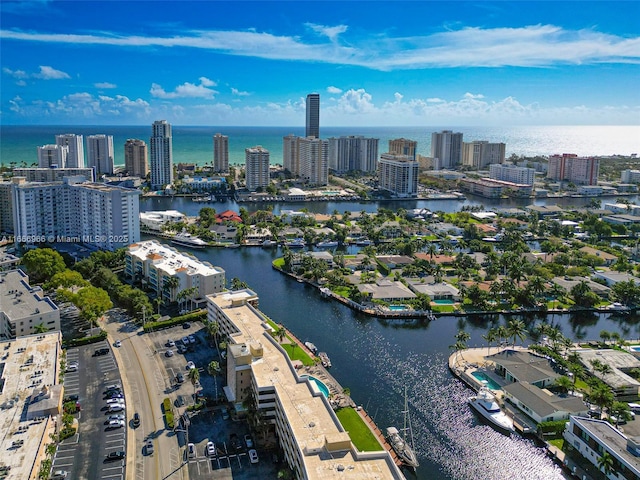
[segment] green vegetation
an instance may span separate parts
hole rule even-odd
[[[548,443],[554,446],[560,450],[562,451],[564,447],[564,442],[565,442],[564,438],[559,438],[557,439],[552,439],[548,440]]]
[[[105,330],[101,330],[99,334],[92,336],[73,339],[67,340],[69,341],[63,339],[63,344],[64,348],[68,348],[91,344],[92,343],[96,343],[105,340],[107,337],[107,333]]]
[[[40,283],[53,277],[57,274],[66,270],[66,265],[62,256],[56,251],[50,248],[36,248],[25,253],[21,260],[26,269],[31,281],[35,283]]]
[[[552,421],[542,422],[537,425],[537,430],[539,435],[543,437],[557,439],[561,438],[566,426],[567,420],[559,420],[557,421]]]
[[[206,309],[195,311],[181,316],[171,318],[171,319],[163,321],[151,322],[146,322],[144,326],[144,331],[149,332],[162,329],[171,327],[175,325],[181,324],[186,322],[197,321],[204,321],[207,317],[207,313]]]
[[[350,407],[347,407],[336,410],[336,414],[344,429],[348,432],[351,439],[356,448],[360,451],[377,451],[382,450],[382,447],[369,428],[362,419],[356,410]]]
[[[291,360],[299,360],[306,366],[311,366],[315,364],[315,361],[302,349],[295,343],[285,343],[280,345],[287,353]]]
[[[173,429],[175,425],[174,417],[171,405],[171,402],[169,398],[165,398],[163,401],[162,407],[165,418],[166,423],[168,428]]]

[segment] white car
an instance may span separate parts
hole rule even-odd
[[[182,337],[182,342],[185,346],[190,344],[189,338],[186,336],[184,337]]]
[[[120,398],[111,398],[106,401],[107,405],[116,404],[124,404],[124,399]]]
[[[114,346],[119,348],[122,345],[120,340],[117,340],[114,344]]]
[[[165,354],[166,357],[172,357],[174,354],[173,350],[170,349],[166,351]]]
[[[175,347],[175,342],[172,340],[168,340],[166,344],[167,347]]]
[[[195,344],[196,342],[196,340],[194,336],[192,335],[190,335],[187,337],[190,343]]]
[[[125,416],[121,414],[117,414],[113,415],[110,415],[107,420],[110,421],[123,421],[125,420]]]
[[[125,410],[125,406],[123,402],[122,404],[113,404],[109,406],[108,413],[113,413],[123,411]]]
[[[107,427],[109,429],[115,429],[124,427],[125,423],[124,420],[114,420],[110,421]]]
[[[251,463],[254,464],[258,463],[259,461],[258,455],[256,450],[254,449],[252,449],[248,451],[248,452],[250,460]]]
[[[194,363],[195,362],[189,361],[186,366],[186,370],[188,370],[195,369],[196,367]]]
[[[188,446],[187,450],[188,458],[194,458],[196,457],[196,453],[195,446],[193,443],[189,443]]]
[[[206,446],[206,452],[208,456],[215,456],[216,454],[216,450],[215,445],[213,442],[209,441]]]
[[[76,364],[69,364],[66,369],[66,372],[77,372],[78,370],[78,365]]]

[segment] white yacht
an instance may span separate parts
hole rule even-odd
[[[482,387],[479,391],[477,395],[469,398],[470,405],[485,419],[502,432],[509,434],[514,431],[513,422],[501,409],[497,402],[494,394],[486,387]]]
[[[188,233],[184,231],[172,237],[171,242],[175,244],[192,248],[198,248],[196,249],[204,248],[208,246],[207,242],[199,238]]]

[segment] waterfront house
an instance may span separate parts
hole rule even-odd
[[[526,382],[537,387],[542,388],[552,385],[560,375],[555,372],[550,362],[547,358],[522,350],[506,349],[498,353],[485,357],[489,361],[495,363],[495,372],[510,382]]]
[[[592,255],[598,257],[603,260],[603,265],[608,266],[612,264],[617,260],[617,256],[592,247],[585,246],[581,248],[580,247],[579,251],[588,255]]]
[[[579,349],[574,351],[580,356],[581,362],[590,373],[596,376],[613,389],[613,392],[616,397],[637,397],[640,392],[640,383],[626,373],[633,369],[640,368],[640,360],[635,356],[630,353],[622,351],[610,349]],[[611,372],[603,375],[595,371],[593,363],[591,363],[596,360],[611,367]]]
[[[381,300],[386,302],[403,301],[416,298],[416,294],[414,293],[401,282],[397,281],[393,281],[386,279],[381,279],[375,284],[361,284],[357,285],[358,290],[365,296],[371,300]]]
[[[560,396],[553,393],[546,389],[542,389],[525,381],[512,383],[503,387],[505,398],[507,400],[524,412],[537,423],[548,421],[556,421],[566,419],[571,415],[586,415],[589,409],[581,398],[569,395]]]
[[[222,223],[229,222],[242,223],[242,218],[235,212],[231,210],[226,210],[226,211],[216,214],[216,223]]]
[[[407,282],[410,289],[416,293],[420,293],[428,295],[433,300],[444,300],[459,301],[460,297],[459,290],[454,286],[444,282],[423,282],[422,279],[407,279]]]
[[[634,276],[627,273],[618,272],[610,271],[596,271],[593,276],[600,279],[604,280],[609,288],[619,282],[624,282],[633,281],[636,285],[640,285],[640,278]]]
[[[430,254],[424,253],[416,253],[415,256],[418,259],[425,260],[429,262],[437,265],[441,265],[445,266],[454,264],[456,257],[451,255],[446,255],[440,254],[431,256]]]
[[[602,298],[608,298],[611,290],[610,288],[597,282],[595,282],[590,279],[586,277],[570,277],[566,276],[562,277],[553,277],[552,282],[563,288],[569,293],[573,287],[581,282],[585,282],[588,286],[591,291],[595,293]]]
[[[376,260],[380,263],[386,266],[388,269],[401,268],[404,266],[413,264],[414,260],[410,257],[402,255],[376,255]]]

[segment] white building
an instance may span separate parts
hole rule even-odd
[[[149,240],[129,245],[125,258],[125,275],[134,281],[141,281],[146,284],[169,301],[175,301],[180,292],[193,287],[197,290],[192,299],[198,304],[203,303],[206,295],[224,291],[226,281],[225,272],[222,268],[214,266],[207,262],[202,262],[190,255],[153,240]],[[179,279],[178,287],[171,289],[165,286],[169,277],[175,277]]]
[[[9,182],[0,182],[0,234],[13,233],[14,229],[13,224],[13,213],[12,186],[16,176]]]
[[[49,168],[53,167],[62,168],[66,168],[66,159],[68,156],[68,147],[59,145],[49,144],[50,145],[39,146],[37,147],[38,165],[41,168]]]
[[[139,191],[96,183],[84,182],[84,177],[66,177],[63,182],[31,183],[22,180],[14,183],[12,190],[13,216],[15,238],[16,242],[30,244],[43,242],[80,243],[97,249],[114,250],[139,240],[140,236],[139,211]]]
[[[0,340],[12,339],[34,334],[40,329],[47,331],[60,330],[60,312],[56,305],[49,297],[45,297],[41,287],[30,287],[28,275],[19,269],[0,272]]]
[[[328,181],[328,141],[313,137],[298,137],[293,135],[289,135],[283,138],[283,167],[295,176],[299,177],[310,185],[326,185]]]
[[[387,451],[382,448],[374,451],[361,452],[354,446],[348,433],[337,418],[329,401],[314,382],[299,376],[286,352],[272,335],[273,331],[266,318],[257,308],[258,298],[253,291],[246,289],[208,296],[208,320],[219,325],[221,334],[228,336],[227,359],[227,385],[224,389],[227,400],[235,405],[238,410],[244,409],[243,401],[252,395],[255,400],[255,407],[273,430],[284,453],[284,459],[299,479],[324,480],[328,478],[379,479],[405,479]]]
[[[146,178],[149,172],[147,148],[147,146],[145,142],[139,139],[127,139],[124,146],[125,169],[128,175],[142,178]]]
[[[270,181],[269,172],[269,166],[270,156],[269,151],[261,146],[257,146],[245,149],[245,174],[246,186],[248,190],[253,191],[259,188],[268,186]]]
[[[29,168],[17,168],[13,169],[13,177],[23,177],[29,182],[53,182],[62,181],[64,177],[73,176],[82,176],[88,181],[95,181],[93,168],[39,168],[31,167]]]
[[[636,170],[626,169],[628,170],[623,170],[621,173],[621,183],[629,184],[632,183],[640,183],[640,170]]]
[[[547,178],[556,181],[565,181],[580,185],[597,185],[598,179],[600,158],[579,157],[575,154],[563,154],[549,156],[548,165]]]
[[[377,164],[379,139],[375,138],[367,138],[363,136],[343,136],[338,138],[332,137],[328,139],[329,145],[329,156],[328,158],[329,168],[337,172],[359,171],[369,173],[373,173],[377,171]]]
[[[508,164],[490,164],[490,178],[494,180],[504,181],[524,185],[533,185],[535,178],[535,172],[534,168],[520,167]]]
[[[229,149],[228,136],[217,133],[213,137],[214,150],[213,155],[213,164],[215,172],[224,173],[229,171]]]
[[[154,121],[152,128],[152,134],[150,138],[150,160],[151,182],[151,188],[155,190],[163,188],[173,183],[173,167],[172,144],[172,134],[171,125],[165,120]]]
[[[474,141],[472,142],[463,142],[462,153],[462,165],[470,167],[474,169],[483,169],[492,164],[500,164],[504,163],[506,151],[506,145],[503,143],[490,143],[487,141]]]
[[[55,136],[56,144],[60,146],[65,146],[68,148],[68,152],[65,164],[67,168],[84,168],[85,164],[85,159],[83,137],[82,135],[70,134],[61,134]]]
[[[87,137],[87,166],[94,169],[95,171],[96,178],[100,178],[103,175],[110,175],[114,173],[114,156],[113,135],[96,134],[98,135],[91,135]]]
[[[388,191],[397,196],[402,197],[413,197],[417,196],[418,190],[418,185],[419,163],[408,156],[385,153],[381,155],[378,167],[379,188]]]
[[[454,132],[447,130],[440,132],[433,132],[431,143],[431,157],[433,158],[434,170],[447,169],[454,169],[461,163],[462,153],[463,134],[458,132]]]
[[[161,231],[163,226],[170,222],[172,223],[185,222],[187,219],[186,215],[176,210],[168,210],[164,211],[154,211],[140,212],[139,216],[141,227],[155,231]]]

